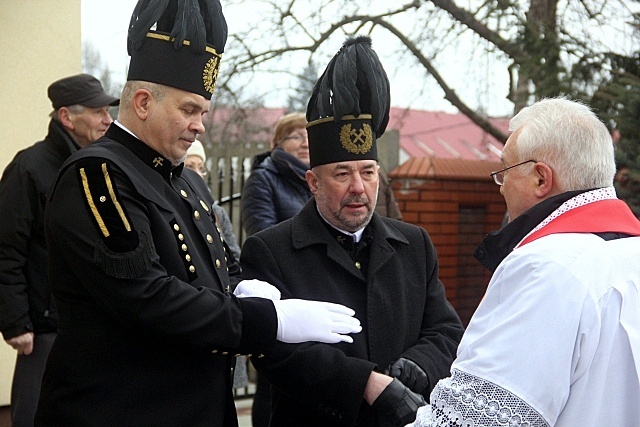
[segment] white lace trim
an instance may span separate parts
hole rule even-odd
[[[552,221],[563,214],[573,209],[592,203],[603,200],[618,199],[614,187],[605,187],[582,193],[566,201],[533,229],[522,239],[516,247],[517,247],[532,234],[536,232],[547,225]]]
[[[453,370],[452,377],[441,380],[434,389],[431,395],[431,411],[425,410],[419,411],[414,427],[491,427],[496,426],[519,427],[550,427],[543,417],[524,401],[507,390],[481,378],[466,373],[459,370]]]

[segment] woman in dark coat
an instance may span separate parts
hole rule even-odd
[[[301,113],[291,113],[280,118],[276,124],[272,144],[272,152],[256,156],[251,173],[242,191],[241,207],[243,226],[248,235],[252,235],[271,226],[279,223],[295,215],[312,196],[305,179],[305,174],[309,167],[309,158],[305,116]]]

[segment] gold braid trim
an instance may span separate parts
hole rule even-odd
[[[82,183],[85,195],[92,212],[98,224],[100,229],[105,237],[109,237],[110,234],[96,206],[93,200],[89,187],[87,176],[84,168],[80,168],[80,172],[82,180]]]
[[[152,32],[148,32],[146,36],[147,37],[155,39],[165,41],[172,42],[176,39],[169,36]],[[215,48],[209,45],[205,46],[206,52],[211,53],[221,59],[221,54],[218,53]],[[190,46],[190,41],[188,40],[184,40],[182,45]]]
[[[122,207],[117,199],[114,191],[112,182],[110,178],[106,163],[102,163],[102,170],[109,193],[111,199],[122,221],[124,226],[127,231],[131,231],[131,227],[122,208]]]

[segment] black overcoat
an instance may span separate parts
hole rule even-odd
[[[271,301],[253,298],[240,301],[228,292],[239,280],[239,267],[233,258],[226,259],[226,253],[211,216],[211,197],[202,179],[190,170],[172,166],[168,160],[114,124],[102,139],[72,156],[63,166],[47,203],[45,222],[50,258],[49,273],[59,312],[59,332],[48,359],[36,421],[36,425],[85,426],[236,426],[237,420],[232,395],[231,376],[235,354],[267,352],[275,342],[277,321]]]
[[[353,335],[354,343],[324,344],[277,344],[272,355],[261,359],[253,358],[254,363],[274,387],[272,426],[377,426],[378,422],[363,397],[367,380],[372,370],[382,371],[400,357],[411,359],[424,369],[429,378],[429,393],[439,379],[447,376],[463,331],[459,318],[446,299],[444,287],[438,278],[438,266],[436,252],[428,234],[422,228],[374,214],[369,225],[373,237],[366,278],[324,224],[313,199],[291,219],[248,238],[244,243],[241,258],[244,277],[265,280],[280,288],[283,298],[295,297],[340,303],[353,308],[363,327],[363,332]]]
[[[45,139],[19,152],[4,170],[0,184],[0,327],[5,341],[31,331],[36,334],[57,332],[57,313],[47,278],[47,252],[44,228],[44,214],[47,191],[56,177],[58,170],[67,158],[79,148],[62,125],[52,119],[49,124],[48,133]]]

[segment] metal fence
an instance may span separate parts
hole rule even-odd
[[[240,246],[246,237],[242,225],[240,202],[242,190],[251,170],[252,161],[255,156],[268,150],[268,145],[264,143],[253,143],[240,147],[220,147],[204,146],[207,153],[207,166],[209,170],[207,177],[207,183],[216,202],[224,208],[229,216],[238,242]]]

